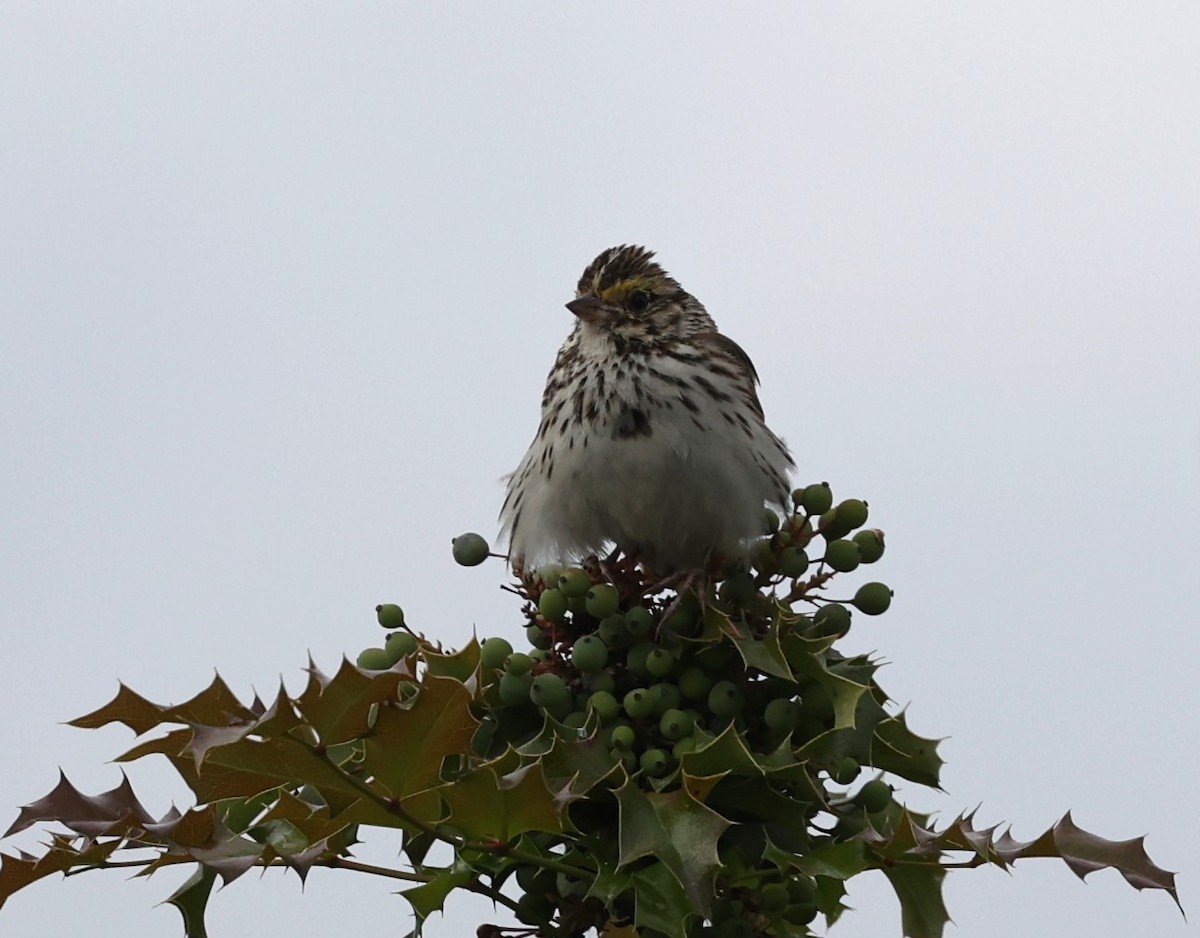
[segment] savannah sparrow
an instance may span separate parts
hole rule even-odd
[[[786,504],[792,460],[784,443],[766,425],[756,391],[757,375],[747,353],[718,330],[703,305],[671,278],[644,247],[624,245],[605,250],[582,273],[574,299],[565,305],[577,318],[547,379],[538,432],[516,471],[509,476],[500,522],[509,535],[510,559],[516,569],[527,569],[547,561],[566,562],[615,546],[660,574],[701,570],[711,556],[740,554],[747,540],[761,532],[764,503]]]

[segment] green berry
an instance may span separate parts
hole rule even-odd
[[[694,727],[694,721],[691,715],[681,710],[672,708],[665,711],[660,718],[659,730],[663,737],[671,741],[677,741],[692,734]]]
[[[686,754],[693,752],[699,747],[699,743],[694,735],[689,735],[680,739],[673,744],[671,751],[671,755],[676,762],[680,761]]]
[[[882,779],[873,779],[865,784],[859,791],[855,797],[855,801],[868,813],[874,813],[884,810],[890,803],[892,799],[892,790]]]
[[[805,926],[809,924],[816,918],[818,911],[815,901],[811,900],[803,903],[798,903],[787,906],[783,913],[783,917],[789,922],[796,925]]]
[[[481,662],[485,667],[495,669],[504,666],[505,660],[513,651],[512,644],[502,637],[489,637],[484,640],[480,647],[480,656]]]
[[[573,729],[581,729],[584,725],[586,721],[586,713],[577,710],[569,713],[561,720],[564,725]]]
[[[815,882],[810,878],[802,874],[795,874],[788,879],[786,886],[790,902],[793,904],[810,903],[815,901],[816,891]]]
[[[838,603],[828,603],[820,608],[813,616],[814,625],[819,635],[823,636],[840,635],[845,634],[849,630],[851,623],[851,613],[845,606]]]
[[[645,663],[646,669],[652,677],[664,677],[669,674],[675,665],[675,656],[667,649],[660,647],[655,647],[648,653]]]
[[[572,568],[563,571],[558,581],[557,588],[568,598],[584,597],[593,584],[590,577],[583,569]]]
[[[856,532],[852,539],[859,547],[862,563],[873,563],[880,559],[885,549],[883,532],[878,529],[867,529]]]
[[[506,672],[500,676],[498,684],[498,691],[501,701],[508,706],[516,706],[530,703],[530,691],[533,678],[527,673],[517,674],[510,672]]]
[[[838,519],[835,508],[830,510],[821,515],[818,521],[818,530],[827,542],[843,538],[853,529],[843,521]]]
[[[801,492],[799,503],[809,515],[822,515],[832,507],[833,497],[830,486],[825,482],[807,485]]]
[[[389,667],[403,658],[412,654],[418,649],[418,641],[413,635],[407,632],[401,631],[389,635],[385,642],[384,648],[390,660]]]
[[[868,517],[868,504],[860,499],[845,499],[835,508],[837,520],[841,523],[849,526],[851,530],[861,528],[865,523]]]
[[[712,679],[703,668],[694,665],[684,670],[679,676],[677,684],[683,698],[691,701],[705,699],[712,685]]]
[[[601,671],[608,663],[608,648],[600,638],[594,635],[585,635],[575,641],[571,653],[572,664],[581,672],[592,672]]]
[[[586,682],[589,689],[594,692],[605,691],[609,693],[613,693],[616,687],[616,683],[615,679],[611,673],[607,671],[599,671],[586,674]]]
[[[376,606],[377,620],[384,629],[395,630],[403,628],[405,624],[404,612],[401,607],[393,603],[385,603]]]
[[[649,609],[641,605],[630,608],[624,615],[626,630],[631,639],[635,640],[646,637],[653,631],[655,623],[653,616]]]
[[[724,680],[714,684],[709,693],[707,700],[708,708],[715,718],[721,719],[733,717],[740,711],[744,703],[744,696],[740,688],[729,680]]]
[[[597,619],[601,620],[618,612],[620,603],[620,598],[617,589],[609,583],[593,585],[586,593],[586,610],[588,614]]]
[[[665,775],[669,772],[671,764],[671,757],[664,749],[655,748],[644,751],[639,761],[640,768],[648,777],[660,777]]]
[[[388,653],[384,648],[376,647],[365,648],[357,657],[356,664],[359,668],[367,670],[387,670],[395,661],[389,657]]]
[[[536,649],[547,650],[551,648],[554,643],[552,635],[537,624],[526,627],[526,638],[530,645]]]
[[[545,588],[557,586],[563,571],[562,567],[551,563],[538,568],[532,573],[532,578],[536,580],[541,580]]]
[[[659,682],[648,689],[654,697],[652,715],[661,716],[666,710],[679,707],[682,703],[682,696],[676,683]]]
[[[722,599],[735,606],[742,606],[753,596],[758,592],[753,575],[744,571],[738,571],[727,578],[721,588],[720,595]]]
[[[533,662],[532,658],[527,654],[518,652],[514,652],[507,655],[503,662],[503,666],[506,672],[511,674],[518,675],[527,674],[532,666]]]
[[[775,733],[784,734],[791,733],[797,725],[801,712],[801,706],[794,700],[783,697],[779,697],[770,701],[763,711],[763,721],[766,726]]]
[[[658,646],[648,641],[641,641],[628,650],[626,657],[626,668],[637,677],[645,679],[651,677],[647,664],[649,656]]]
[[[830,777],[834,782],[840,785],[849,785],[857,778],[861,768],[860,763],[852,757],[843,755],[829,771]]]
[[[535,705],[559,718],[565,716],[570,710],[572,701],[570,692],[559,675],[550,672],[546,672],[533,677],[529,691],[529,698]]]
[[[780,519],[776,512],[769,508],[764,508],[761,517],[762,534],[769,535],[774,533],[780,529]]]
[[[656,696],[647,689],[640,688],[629,691],[624,697],[622,702],[623,708],[628,716],[632,719],[645,719],[652,714]]]
[[[587,706],[596,712],[602,724],[606,724],[616,719],[621,710],[621,705],[609,691],[595,691],[588,697]]]
[[[770,574],[774,573],[778,567],[778,562],[775,555],[775,546],[770,538],[761,538],[750,547],[749,560],[754,569],[761,573]]]
[[[770,912],[781,912],[789,903],[789,897],[786,885],[782,883],[769,883],[762,888],[758,904],[763,911]]]
[[[607,617],[600,622],[596,633],[610,649],[619,649],[627,646],[631,640],[626,627],[625,618],[622,614],[618,613]]]
[[[538,609],[541,616],[547,621],[556,622],[562,621],[568,611],[568,600],[561,590],[554,588],[543,590],[538,602]]]
[[[880,615],[889,608],[892,599],[893,593],[885,584],[877,582],[870,582],[861,586],[856,592],[853,603],[862,613],[869,615]]]
[[[452,553],[456,562],[464,566],[475,566],[481,564],[487,557],[489,553],[489,547],[487,541],[477,533],[470,532],[456,537],[452,540]]]
[[[798,578],[805,573],[809,565],[809,558],[803,549],[795,547],[787,547],[779,556],[778,563],[779,571],[787,578]]]
[[[860,566],[861,556],[858,545],[850,540],[838,539],[827,543],[824,558],[825,563],[834,570],[838,572],[849,572]]]
[[[616,750],[624,752],[631,750],[636,740],[636,734],[632,726],[625,724],[614,726],[609,738],[609,743],[610,747]]]

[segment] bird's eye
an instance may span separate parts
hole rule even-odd
[[[648,308],[651,298],[651,294],[643,290],[635,290],[628,296],[628,305],[631,311],[640,313],[644,311]]]

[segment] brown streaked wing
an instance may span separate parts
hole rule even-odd
[[[701,345],[708,345],[714,348],[723,356],[743,368],[750,380],[745,383],[746,398],[761,420],[764,414],[754,386],[760,382],[755,368],[748,355],[736,342],[725,335],[715,331],[698,333],[693,340]]]

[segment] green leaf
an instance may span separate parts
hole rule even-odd
[[[555,797],[549,790],[540,763],[534,763],[500,777],[487,765],[439,789],[449,808],[448,823],[468,837],[479,839],[494,839],[506,844],[525,831],[561,832],[563,827]]]
[[[940,740],[921,737],[912,732],[907,725],[904,713],[880,721],[874,728],[875,742],[871,750],[871,765],[883,771],[891,772],[909,780],[934,788],[940,788],[939,779],[941,766],[945,764],[936,750]]]
[[[416,931],[419,932],[422,924],[434,913],[442,911],[447,897],[453,890],[470,882],[475,878],[475,872],[469,865],[457,860],[452,866],[439,870],[431,881],[400,892],[408,900],[413,909],[418,921]]]
[[[707,915],[711,906],[713,878],[720,863],[717,851],[717,841],[730,822],[692,797],[686,789],[663,793],[644,792],[632,778],[614,792],[619,805],[619,866],[625,866],[645,856],[653,857],[666,866],[679,882],[694,910]]]
[[[698,909],[693,905],[679,881],[665,865],[655,863],[638,870],[631,877],[635,898],[635,922],[639,929],[652,929],[673,938],[685,938],[688,926],[697,916]]]
[[[183,919],[186,938],[208,938],[204,920],[204,913],[216,876],[212,869],[202,867],[197,869],[187,881],[182,885],[165,901],[178,909]]]
[[[941,938],[945,925],[950,919],[942,897],[942,884],[946,874],[945,870],[934,864],[929,866],[906,865],[885,866],[882,870],[895,891],[901,906],[903,934],[908,938]]]

